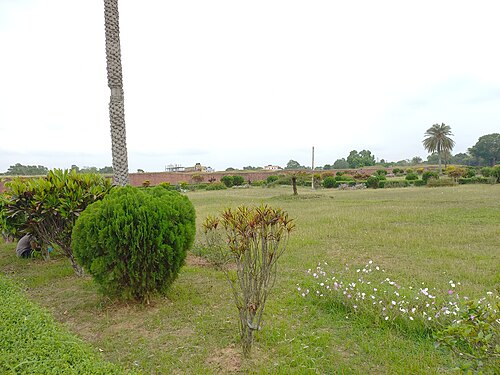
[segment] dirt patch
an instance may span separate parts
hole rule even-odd
[[[242,357],[241,348],[234,345],[225,348],[219,349],[211,356],[207,359],[207,363],[212,367],[216,369],[218,373],[227,374],[236,373],[240,372],[242,364]]]
[[[186,265],[190,266],[205,267],[213,267],[211,263],[206,259],[202,257],[197,256],[190,254],[188,254],[186,260]]]

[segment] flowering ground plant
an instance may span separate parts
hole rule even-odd
[[[303,297],[325,302],[330,306],[347,314],[346,319],[350,316],[362,316],[377,324],[389,325],[403,331],[419,334],[435,338],[438,345],[445,346],[464,358],[475,360],[476,367],[480,367],[485,363],[500,358],[500,297],[498,291],[488,291],[485,297],[478,300],[473,300],[460,294],[461,283],[450,279],[446,286],[440,289],[432,288],[422,283],[415,285],[405,285],[391,278],[384,269],[370,260],[363,267],[355,268],[344,266],[335,269],[325,262],[318,264],[315,268],[307,270],[305,283],[297,284],[297,291]]]

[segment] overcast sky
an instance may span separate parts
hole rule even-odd
[[[129,170],[163,171],[168,164],[191,166],[198,162],[219,170],[271,164],[283,166],[291,159],[311,166],[311,147],[315,146],[315,164],[321,166],[347,156],[351,150],[369,149],[378,158],[393,161],[427,155],[421,143],[425,130],[434,124],[443,122],[451,126],[456,145],[452,153],[465,152],[483,135],[500,131],[500,1],[439,1],[385,1],[203,0],[119,0]],[[108,115],[109,90],[106,75],[103,2],[98,0],[0,0],[0,173],[16,162],[62,168],[111,165],[111,144]]]

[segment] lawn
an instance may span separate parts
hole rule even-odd
[[[296,220],[296,226],[280,265],[275,291],[268,300],[262,329],[257,335],[252,358],[243,360],[238,343],[237,316],[223,273],[192,254],[166,297],[158,297],[148,306],[113,302],[99,295],[91,277],[76,278],[67,260],[57,255],[48,261],[16,259],[13,244],[0,244],[0,272],[24,287],[29,298],[52,313],[56,320],[90,344],[107,359],[126,368],[136,369],[148,374],[249,373],[315,374],[334,373],[364,374],[423,373],[427,374],[452,372],[460,363],[449,351],[434,346],[434,339],[426,335],[402,331],[388,325],[353,315],[340,308],[302,297],[296,287],[307,278],[306,271],[325,261],[333,267],[360,267],[370,260],[381,266],[392,279],[402,283],[420,283],[444,293],[450,280],[460,282],[460,293],[473,298],[481,297],[500,283],[500,185],[468,185],[438,188],[371,189],[351,191],[299,189],[299,196],[292,196],[291,187],[236,189],[221,191],[196,191],[187,194],[196,208],[198,227],[208,214],[216,214],[224,208],[263,203],[283,208]],[[199,229],[196,241],[203,239]]]

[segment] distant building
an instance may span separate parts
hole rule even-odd
[[[270,170],[272,171],[279,170],[283,169],[279,166],[272,165],[268,165],[263,168],[265,170]]]
[[[166,173],[167,172],[184,172],[185,170],[185,168],[180,165],[176,164],[175,165],[171,164],[167,165],[165,168]]]
[[[210,167],[202,166],[201,163],[196,163],[194,167],[187,167],[185,168],[185,172],[204,172],[202,173],[209,172],[214,172],[214,170]]]

